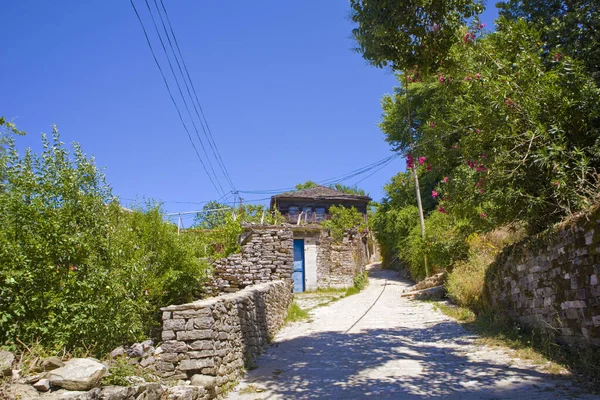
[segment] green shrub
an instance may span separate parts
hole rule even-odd
[[[159,307],[193,300],[202,294],[202,283],[208,272],[208,265],[200,260],[200,252],[192,237],[178,236],[176,226],[164,221],[160,207],[148,207],[131,212],[119,207],[103,175],[76,143],[72,154],[67,151],[56,133],[52,141],[43,138],[43,150],[40,155],[28,150],[22,156],[17,153],[13,141],[5,142],[0,157],[0,343],[14,347],[18,339],[25,343],[38,342],[51,351],[62,349],[69,351],[83,347],[95,354],[100,354],[120,344],[151,336],[159,327]]]
[[[340,242],[343,240],[344,234],[347,230],[352,229],[364,230],[366,227],[364,216],[353,207],[349,208],[342,206],[332,206],[328,209],[331,216],[331,220],[324,221],[322,224],[325,229],[328,229],[331,235],[335,240]]]

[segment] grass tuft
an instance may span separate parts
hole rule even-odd
[[[292,302],[292,303],[288,309],[288,311],[285,320],[286,323],[300,321],[308,319],[309,315],[308,311],[301,308],[296,302]]]

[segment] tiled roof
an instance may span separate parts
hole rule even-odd
[[[272,196],[272,199],[291,198],[306,199],[310,199],[314,200],[319,199],[344,200],[358,200],[367,202],[371,200],[370,196],[365,196],[352,194],[341,192],[332,188],[324,186],[317,186],[312,188],[295,191],[287,192]]]

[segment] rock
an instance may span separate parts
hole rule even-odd
[[[140,366],[144,368],[145,368],[153,364],[155,361],[154,357],[151,356],[144,359],[140,362]]]
[[[136,393],[137,397],[133,396],[138,400],[160,400],[164,391],[164,389],[161,384],[157,383],[146,383],[137,387]]]
[[[52,386],[57,386],[69,390],[89,390],[99,385],[102,378],[107,372],[107,367],[95,360],[90,358],[75,358],[70,360],[62,367],[49,372],[46,377]]]
[[[123,346],[120,346],[116,348],[110,353],[110,358],[114,359],[115,358],[125,355],[125,350]]]
[[[71,391],[62,389],[55,392],[46,393],[40,397],[40,399],[47,400],[98,400],[101,391],[100,388],[95,388],[88,391]]]
[[[160,346],[155,349],[153,354],[155,355],[159,355],[163,353],[164,351],[162,347]]]
[[[103,387],[99,397],[100,400],[126,400],[134,395],[135,389],[131,387],[113,386],[107,386]]]
[[[148,351],[150,348],[154,346],[154,341],[150,339],[141,343],[142,346],[144,351]]]
[[[170,400],[193,400],[204,397],[207,391],[199,387],[189,386],[174,386],[167,389],[167,394],[166,398]]]
[[[47,379],[41,379],[34,383],[33,386],[37,391],[42,392],[46,392],[50,390],[50,381]]]
[[[15,359],[15,355],[11,352],[7,351],[0,351],[0,376],[12,376],[12,365]]]
[[[8,386],[8,399],[14,400],[35,399],[40,397],[40,394],[31,385],[21,384],[16,384]]]
[[[128,356],[134,358],[138,358],[142,357],[144,353],[144,349],[142,344],[140,343],[136,343],[129,347],[126,351],[126,352]]]
[[[44,374],[37,374],[23,379],[23,383],[28,384],[32,384],[38,381],[44,377]]]
[[[64,362],[57,357],[50,357],[46,358],[42,361],[41,366],[42,371],[50,371],[64,366],[65,364]]]
[[[199,374],[196,374],[192,376],[191,380],[191,384],[194,386],[201,386],[207,389],[213,389],[216,385],[216,377],[212,376]]]

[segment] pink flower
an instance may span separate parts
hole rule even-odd
[[[426,157],[424,156],[422,156],[418,158],[418,161],[420,165],[423,165],[425,163],[426,159]]]
[[[445,214],[447,214],[447,212],[444,208],[444,207],[440,205],[438,209],[439,212]]]
[[[477,182],[476,185],[478,187],[482,186],[483,184],[483,183],[481,180]]]
[[[475,131],[476,133],[480,133],[482,131],[480,129],[476,128]]]
[[[409,77],[408,75],[407,80],[410,84],[413,80],[414,79],[410,76]]]
[[[487,216],[483,211],[481,214],[481,218],[486,218]]]
[[[439,194],[438,193],[436,190],[432,190],[432,197],[434,198],[438,197]]]
[[[455,145],[451,148],[453,149],[457,149],[460,147],[457,145]]]
[[[475,75],[476,79],[480,79],[481,78],[481,74],[479,73],[478,73]]]
[[[431,171],[433,168],[431,164],[428,164],[426,168],[426,171]]]
[[[553,184],[558,187],[559,186],[559,182],[558,181],[554,181]]]
[[[69,268],[70,271],[77,271],[78,269],[76,266],[72,265],[70,265]]]
[[[407,153],[406,158],[407,169],[412,169],[414,166],[414,161],[413,157],[409,154],[408,155]]]
[[[436,32],[439,28],[438,24],[434,24],[433,27],[433,31]]]
[[[482,159],[486,159],[487,158],[485,153],[482,153],[481,156]]]
[[[468,165],[470,169],[474,169],[476,165],[473,161],[470,160],[467,162],[467,166]]]
[[[436,126],[437,125],[433,122],[429,122],[429,127],[431,128],[435,128]]]
[[[447,175],[445,178],[444,176],[443,182],[446,183],[448,182],[449,178]]]
[[[487,167],[486,169],[483,164],[479,164],[479,166],[477,168],[477,172],[485,172],[487,171]]]
[[[483,189],[479,189],[479,193],[482,194],[484,194],[485,191]]]
[[[445,78],[443,76],[438,74],[438,79],[440,83],[444,83]]]

